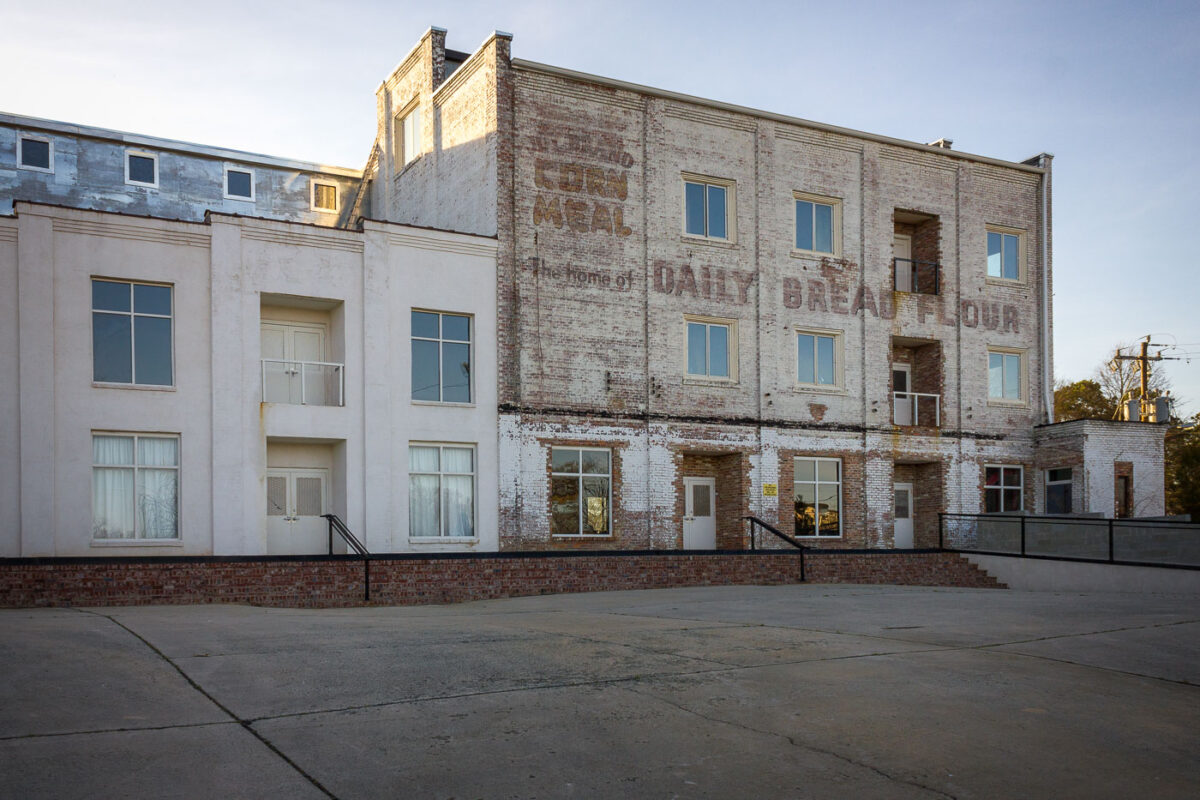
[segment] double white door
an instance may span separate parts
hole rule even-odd
[[[715,497],[715,479],[702,477],[685,477],[683,481],[685,494],[685,514],[683,522],[683,549],[716,550]]]
[[[261,343],[264,378],[264,402],[321,405],[326,405],[326,377],[324,367],[319,366],[325,355],[325,330],[319,325],[266,322],[261,325]]]
[[[268,469],[266,482],[267,552],[274,555],[317,554],[328,552],[328,523],[322,516],[327,510],[328,471],[324,469],[291,469]],[[335,541],[334,552],[343,552],[344,548],[339,549],[340,541]]]

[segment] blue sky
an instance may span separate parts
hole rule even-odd
[[[1069,380],[1087,377],[1121,343],[1149,334],[1193,359],[1163,363],[1186,413],[1200,412],[1200,265],[1184,244],[1200,199],[1200,2],[869,3],[727,2],[646,3],[617,0],[589,6],[544,2],[225,2],[60,2],[39,4],[0,0],[0,52],[6,53],[6,79],[0,83],[0,110],[361,168],[374,137],[374,89],[430,24],[447,28],[450,48],[471,51],[494,29],[512,32],[518,57],[910,140],[953,139],[958,150],[1018,161],[1043,151],[1054,153],[1055,374]]]

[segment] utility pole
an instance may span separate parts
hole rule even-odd
[[[1150,361],[1179,360],[1179,358],[1165,357],[1160,352],[1152,357],[1148,353],[1148,348],[1152,346],[1164,347],[1169,346],[1150,342],[1151,337],[1147,335],[1140,341],[1140,354],[1135,356],[1122,354],[1118,348],[1112,361],[1138,361],[1140,384],[1139,415],[1139,421],[1147,421],[1150,416],[1151,407],[1148,396]]]

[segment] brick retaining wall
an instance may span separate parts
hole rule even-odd
[[[284,607],[334,607],[364,605],[364,563],[359,559],[337,556],[305,558],[168,558],[0,559],[0,607],[214,603],[222,602]],[[800,581],[800,558],[796,552],[691,554],[659,553],[390,556],[375,557],[370,564],[371,605],[413,605],[571,592],[746,584],[788,584]],[[805,555],[807,580],[818,583],[858,583],[969,587],[983,588],[1003,586],[958,554],[936,552],[812,552]]]

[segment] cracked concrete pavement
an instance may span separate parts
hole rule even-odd
[[[409,798],[704,797],[926,798],[1015,797],[1194,797],[1200,795],[1200,609],[1194,596],[1047,593],[902,587],[805,585],[766,587],[719,587],[520,598],[448,606],[303,610],[211,605],[2,611],[0,619],[0,798],[170,797]]]

